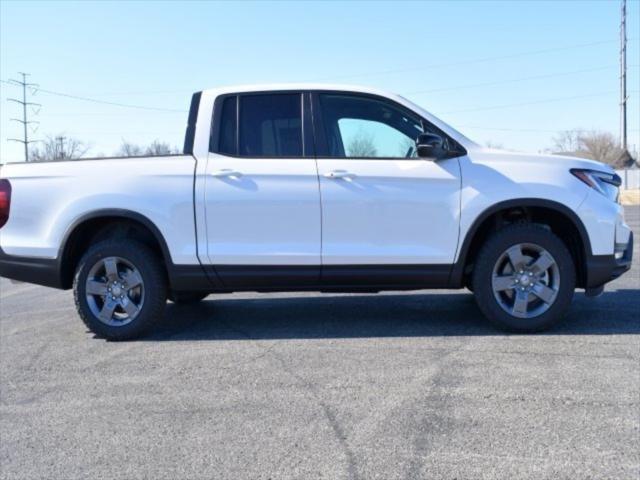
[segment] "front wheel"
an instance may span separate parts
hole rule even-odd
[[[106,240],[91,247],[80,260],[74,279],[74,298],[78,313],[88,328],[98,336],[112,340],[125,340],[137,337],[148,331],[155,321],[162,316],[166,302],[167,290],[165,277],[160,261],[146,246],[131,240]]]
[[[473,276],[473,289],[478,306],[487,318],[503,329],[519,332],[534,332],[546,329],[561,319],[571,303],[575,287],[575,266],[571,255],[564,243],[551,231],[539,225],[523,224],[515,224],[498,231],[489,238],[478,254]]]

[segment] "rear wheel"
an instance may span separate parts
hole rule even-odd
[[[535,332],[548,328],[562,317],[571,303],[575,286],[575,267],[570,253],[562,241],[549,230],[539,225],[517,224],[505,228],[493,234],[479,252],[473,275],[473,289],[478,306],[487,318],[502,328],[512,331],[525,332]]]
[[[165,276],[159,260],[146,246],[131,240],[108,240],[99,243],[90,248],[81,259],[74,278],[74,297],[77,311],[88,328],[98,336],[113,340],[123,340],[135,338],[146,332],[163,313],[167,292]]]

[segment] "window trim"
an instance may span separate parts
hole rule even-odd
[[[329,150],[320,100],[320,95],[324,94],[354,97],[361,97],[386,103],[418,119],[443,138],[456,147],[447,158],[456,158],[467,154],[466,149],[450,136],[416,112],[393,100],[387,97],[375,94],[359,92],[355,92],[336,90],[314,90],[310,91],[316,152],[316,159],[349,160],[392,160],[396,161],[400,160],[425,161],[420,157],[339,157],[328,155]]]
[[[193,93],[191,100],[187,124],[184,140],[183,154],[193,155],[194,149],[196,126],[200,103],[202,96],[202,91]]]
[[[218,98],[216,98],[214,106],[214,114],[212,120],[209,145],[209,153],[217,153],[221,155],[231,156],[231,154],[225,152],[225,153],[220,152],[221,139],[223,131],[222,124],[220,120],[223,112],[225,101],[231,98],[235,100],[235,117],[236,127],[234,133],[234,151],[238,153],[238,104],[239,102],[236,94],[224,95]]]
[[[264,91],[257,91],[228,93],[217,96],[214,102],[210,134],[209,147],[209,152],[226,157],[241,159],[288,159],[315,158],[315,152],[313,135],[310,98],[308,91],[296,90],[266,90]],[[301,119],[301,133],[302,155],[288,156],[248,156],[239,154],[240,148],[240,107],[242,97],[269,95],[297,95],[300,97]],[[235,154],[224,153],[220,152],[220,137],[222,132],[221,117],[224,101],[230,97],[236,97],[236,109]]]

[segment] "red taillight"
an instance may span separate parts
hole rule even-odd
[[[5,225],[8,220],[9,216],[11,199],[11,186],[10,182],[6,179],[0,179],[0,228]]]

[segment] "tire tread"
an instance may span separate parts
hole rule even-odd
[[[73,283],[74,302],[79,315],[86,327],[99,337],[115,341],[130,340],[138,337],[149,331],[156,321],[162,317],[166,303],[167,293],[167,282],[165,273],[160,260],[149,248],[138,242],[126,239],[110,239],[98,243],[89,248],[82,257],[75,272]],[[140,270],[145,282],[145,297],[143,309],[131,323],[121,327],[114,327],[105,324],[95,317],[84,300],[84,279],[90,269],[99,258],[112,255],[126,258],[134,264]]]
[[[549,328],[560,320],[566,312],[571,303],[575,287],[576,275],[574,261],[565,243],[549,229],[541,225],[529,223],[518,223],[509,225],[493,233],[484,244],[478,253],[473,273],[472,282],[476,303],[486,318],[500,328],[512,332],[529,333],[540,332]],[[550,251],[557,263],[560,270],[560,288],[554,304],[544,313],[531,319],[522,319],[511,316],[500,307],[494,298],[491,283],[491,276],[495,263],[499,257],[511,244],[526,243],[542,243],[542,247]]]

